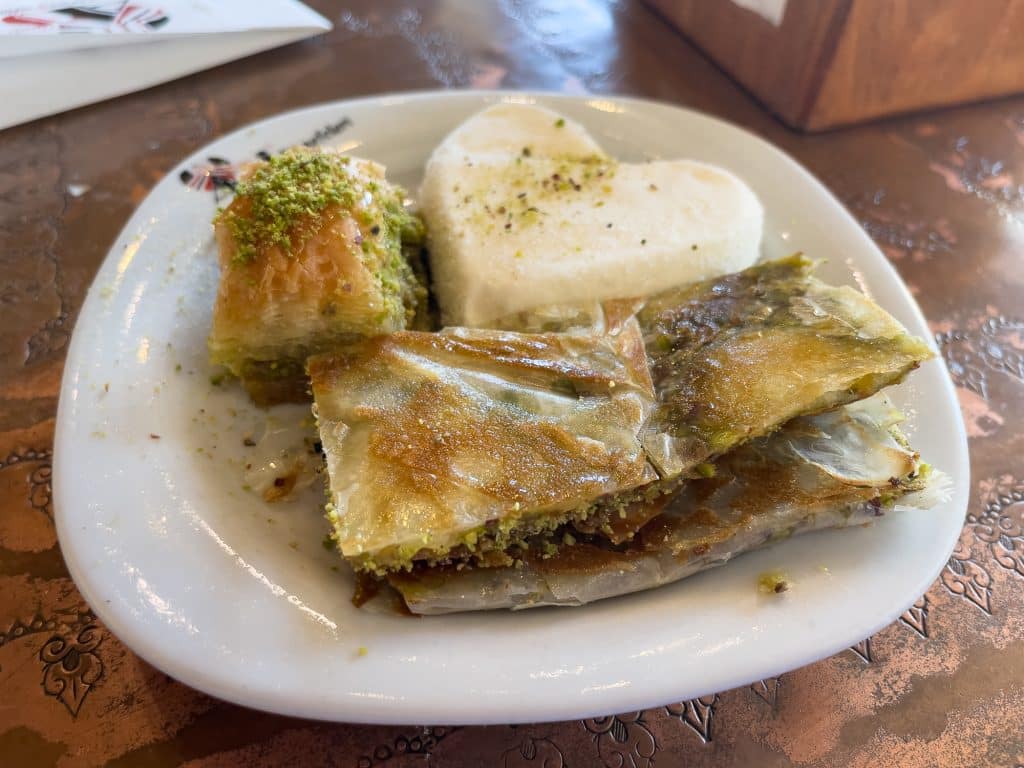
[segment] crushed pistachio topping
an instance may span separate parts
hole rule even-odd
[[[244,216],[232,206],[218,213],[217,219],[226,223],[236,245],[235,263],[250,263],[264,250],[276,246],[289,253],[299,250],[315,229],[316,217],[332,204],[352,205],[356,202],[358,191],[349,169],[350,157],[301,148],[294,148],[270,158],[236,188],[236,196],[246,202]]]
[[[703,478],[713,478],[716,474],[716,469],[714,464],[705,462],[699,464],[694,467],[696,474]]]
[[[510,232],[532,225],[543,225],[555,206],[584,192],[610,196],[614,190],[608,182],[615,176],[617,168],[615,159],[598,154],[579,156],[535,156],[529,147],[524,147],[513,166],[502,170],[504,182],[501,186],[510,191],[496,193],[492,178],[483,180],[477,188],[462,196],[456,207],[470,208],[478,226],[484,227],[487,232]],[[605,199],[601,198],[592,203],[597,207],[605,205]]]

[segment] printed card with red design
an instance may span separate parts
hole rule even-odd
[[[328,31],[332,24],[297,0],[220,0],[216,4],[194,0],[107,0],[103,2],[61,2],[54,0],[0,0],[0,99],[5,106],[0,116],[0,129],[48,115],[152,86],[213,66]]]

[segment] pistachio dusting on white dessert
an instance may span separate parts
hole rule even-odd
[[[722,168],[686,159],[630,164],[613,159],[576,123],[549,110],[532,105],[499,104],[467,120],[441,143],[429,160],[420,193],[421,211],[428,225],[431,265],[437,298],[445,324],[481,327],[538,307],[649,295],[675,286],[744,269],[758,260],[764,211],[753,192],[737,177]]]

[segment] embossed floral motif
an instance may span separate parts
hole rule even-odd
[[[928,624],[928,619],[930,603],[929,599],[927,595],[923,595],[909,608],[900,616],[899,621],[922,637],[927,639],[929,635]]]
[[[58,699],[67,709],[73,717],[77,715],[90,689],[102,677],[103,665],[96,652],[103,636],[98,625],[90,623],[76,634],[71,633],[65,636],[55,635],[40,650],[39,659],[44,663],[42,684],[45,693]]]
[[[565,761],[562,749],[549,739],[526,735],[518,746],[507,750],[502,753],[502,768],[518,768],[523,765],[532,768],[565,768]]]
[[[941,575],[942,583],[952,594],[962,596],[986,614],[991,615],[991,594],[992,578],[986,569],[974,559],[970,547],[961,539]]]
[[[984,505],[980,516],[972,513],[967,516],[967,523],[972,526],[976,539],[988,547],[994,561],[1004,568],[1024,577],[1024,483],[1018,483],[1008,478],[1001,482],[990,483],[991,487],[983,501]]]
[[[657,751],[657,744],[654,736],[646,722],[642,711],[583,720],[583,725],[586,730],[592,733],[603,765],[607,768],[651,768],[654,764],[654,756]]]
[[[57,623],[56,618],[44,618],[41,614],[37,613],[27,624],[17,620],[4,632],[0,633],[0,647],[11,641],[43,632],[51,632],[56,629]]]
[[[916,262],[926,261],[937,255],[952,253],[958,240],[947,219],[929,221],[918,215],[905,202],[897,203],[890,201],[885,189],[877,189],[871,192],[843,195],[844,201],[864,229],[887,255],[891,259],[895,261],[910,259]]]
[[[706,743],[712,741],[712,730],[714,711],[719,699],[718,693],[668,705],[665,708],[667,714],[678,719],[690,728]]]
[[[51,482],[52,474],[52,465],[48,462],[36,468],[29,477],[31,488],[29,497],[32,508],[42,512],[52,518],[51,500],[52,496]]]
[[[950,328],[948,324],[935,337],[955,385],[960,388],[960,401],[969,435],[973,437],[990,437],[1006,424],[1000,408],[988,405],[994,388],[1008,380],[1017,384],[1024,383],[1024,321],[1000,315],[983,317],[970,318],[960,327]]]
[[[972,149],[969,136],[958,136],[953,140],[941,159],[929,162],[929,168],[942,177],[948,188],[956,192],[972,195],[986,202],[996,204],[1002,211],[1009,205],[1019,205],[1024,203],[1024,184],[1020,184],[1003,161],[980,154]]]
[[[477,67],[461,49],[460,42],[450,30],[438,30],[430,22],[430,14],[426,14],[414,7],[397,7],[401,8],[391,13],[377,11],[363,15],[350,10],[343,11],[337,17],[336,30],[342,39],[351,38],[375,40],[396,36],[402,38],[415,49],[435,81],[448,88],[470,86]],[[504,2],[505,13],[517,14],[515,7],[523,4]]]
[[[381,744],[375,747],[371,754],[360,756],[356,763],[358,768],[369,768],[386,763],[397,756],[408,755],[428,755],[446,737],[459,730],[459,727],[423,727],[420,733],[410,736],[400,735],[390,744]]]
[[[753,683],[750,688],[757,696],[773,707],[777,704],[778,693],[781,677],[771,677]]]
[[[875,660],[874,655],[871,638],[869,637],[848,648],[865,663],[871,663]]]
[[[48,449],[38,450],[30,449],[9,454],[5,459],[0,460],[0,470],[6,469],[33,463],[37,464],[31,471],[28,478],[29,486],[29,500],[31,507],[43,513],[52,518],[51,498],[52,450]]]
[[[63,269],[58,263],[53,283],[54,288],[60,303],[60,308],[56,316],[49,319],[30,337],[27,344],[28,352],[26,363],[36,363],[47,355],[63,350],[70,337],[70,332],[65,326],[69,317],[63,278]]]
[[[1024,577],[1024,484],[1011,475],[980,481],[981,503],[980,512],[973,510],[967,514],[965,530],[942,575],[942,582],[952,593],[963,597],[990,616],[993,611],[993,579],[987,563],[992,562],[1009,572]]]
[[[52,615],[46,618],[42,613],[37,613],[26,623],[16,619],[6,631],[0,632],[0,647],[9,642],[45,632],[52,632],[59,630],[70,632],[94,622],[95,616],[91,611],[83,605],[80,609],[66,609],[57,611]]]
[[[1024,383],[1024,321],[1000,316],[986,318],[981,327],[980,354],[986,365],[993,370],[1004,373]]]
[[[971,391],[988,400],[988,382],[986,373],[980,359],[976,354],[967,334],[960,331],[949,331],[936,334],[935,339],[942,353],[954,384]]]

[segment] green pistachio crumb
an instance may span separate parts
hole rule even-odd
[[[565,126],[565,122],[564,118],[560,118],[555,121],[555,127],[556,127],[560,128]]]
[[[350,157],[296,148],[275,156],[257,169],[251,177],[239,183],[236,189],[236,197],[248,201],[248,211],[243,217],[232,207],[219,212],[216,220],[226,222],[236,245],[235,263],[252,262],[262,250],[276,246],[289,253],[300,248],[310,233],[310,222],[332,204],[352,205],[357,200],[349,169]]]

